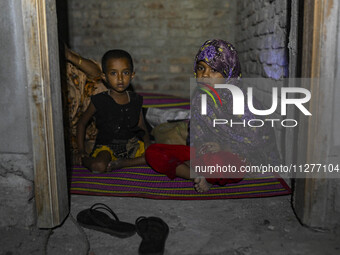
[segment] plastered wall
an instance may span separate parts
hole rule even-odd
[[[13,226],[28,227],[34,225],[35,221],[34,214],[33,165],[31,149],[30,120],[27,96],[27,86],[26,75],[25,54],[23,40],[22,36],[23,32],[21,6],[21,1],[16,1],[6,0],[0,2],[0,53],[1,57],[0,64],[0,85],[1,89],[0,98],[0,134],[0,191],[1,195],[0,200],[0,226]]]

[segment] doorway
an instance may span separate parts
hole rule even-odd
[[[320,1],[316,0],[304,2],[304,34],[302,68],[302,75],[308,75],[305,77],[319,77],[330,71],[334,72],[337,60],[334,53],[337,49],[339,3],[329,0]],[[61,172],[66,172],[65,167],[56,162],[66,162],[63,158],[57,159],[58,155],[64,157],[62,145],[57,145],[55,134],[58,132],[53,132],[53,135],[46,136],[45,140],[38,141],[34,147],[38,156],[44,150],[45,160],[36,159],[36,197],[38,212],[38,220],[40,217],[47,218],[46,226],[57,226],[68,212],[67,191],[67,181],[65,176],[57,176]],[[300,147],[311,148],[306,155],[301,148],[298,152],[298,162],[310,162],[317,159],[321,162],[330,162],[330,151],[338,158],[340,154],[336,149],[338,145],[333,143],[330,138],[325,140],[320,144],[317,139],[321,140],[329,133],[333,132],[333,121],[327,116],[319,115],[331,107],[335,107],[333,95],[335,91],[335,80],[331,80],[326,90],[318,84],[308,84],[309,88],[315,96],[319,96],[319,100],[324,103],[313,106],[312,114],[316,117],[314,122],[303,122],[301,129],[309,131],[303,135],[301,131],[298,138]],[[36,3],[25,3],[25,15],[33,14],[34,20],[34,29],[42,28],[35,40],[29,41],[30,36],[27,34],[28,45],[34,46],[28,54],[38,53],[40,61],[34,65],[39,71],[43,81],[48,83],[40,86],[40,90],[49,93],[51,98],[58,92],[51,90],[51,84],[59,80],[55,75],[55,70],[51,72],[53,56],[58,56],[57,48],[52,38],[57,39],[56,20],[52,21],[55,17],[55,6],[53,1],[47,0]],[[331,209],[335,203],[334,196],[338,195],[338,184],[327,179],[298,179],[295,184],[294,201],[294,207],[298,216],[302,223],[308,226],[325,228],[329,227],[330,222],[326,217],[332,214]],[[40,125],[49,125],[49,130],[54,131],[58,130],[55,119],[49,120],[47,116],[52,116],[56,110],[61,112],[61,102],[51,100],[51,105],[37,107],[35,111],[40,112],[41,107],[48,110],[44,120]],[[326,128],[314,129],[321,123],[330,123]],[[43,216],[41,208],[46,208],[48,217]],[[48,143],[49,147],[39,147],[47,141],[53,141]],[[46,69],[51,76],[46,77]],[[331,112],[335,112],[336,108],[331,108]],[[51,220],[55,215],[58,220]],[[50,194],[45,197],[39,194]],[[329,51],[333,53],[333,57],[329,55]],[[32,104],[34,104],[32,93]],[[50,180],[52,176],[54,181]]]

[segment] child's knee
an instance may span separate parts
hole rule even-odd
[[[92,172],[98,172],[102,173],[107,171],[107,166],[108,164],[106,162],[102,161],[96,161],[92,163],[90,167]]]

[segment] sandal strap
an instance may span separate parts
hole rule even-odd
[[[149,239],[149,238],[153,236],[154,240],[156,238],[157,240],[158,235],[155,237],[151,226],[152,224],[151,222],[156,222],[164,229],[160,230],[160,231],[167,235],[168,235],[169,228],[167,224],[160,218],[156,217],[149,217],[141,216],[137,218],[135,222],[136,228],[136,232],[143,238]],[[142,220],[146,220],[145,225],[145,229],[141,230],[138,225]]]
[[[111,208],[106,205],[102,203],[95,203],[95,204],[91,206],[90,210],[94,210],[103,209],[107,211],[114,217],[116,221],[120,221],[118,217],[113,211]]]
[[[148,218],[144,216],[141,216],[137,218],[135,222],[135,226],[136,225],[142,220]]]

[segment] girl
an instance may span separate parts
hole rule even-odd
[[[239,172],[240,167],[245,164],[269,163],[276,164],[279,160],[273,131],[266,128],[254,128],[232,127],[228,125],[219,125],[211,129],[211,116],[217,116],[215,118],[232,119],[236,122],[245,121],[256,118],[245,106],[245,114],[241,116],[234,116],[231,114],[232,110],[232,97],[229,89],[217,90],[221,100],[221,105],[215,106],[212,100],[208,100],[207,107],[207,115],[201,115],[199,107],[192,107],[191,112],[191,137],[195,141],[188,141],[187,146],[183,145],[176,145],[154,144],[150,146],[146,152],[146,160],[153,169],[157,171],[165,174],[170,178],[180,177],[193,180],[196,191],[201,192],[208,191],[213,184],[224,185],[228,183],[239,182],[245,175]],[[196,56],[194,66],[195,77],[200,81],[211,83],[212,79],[223,79],[223,83],[229,83],[237,86],[241,75],[241,69],[237,53],[234,47],[228,42],[221,40],[207,40],[200,48]],[[232,166],[235,166],[238,171],[235,175],[216,176],[225,178],[207,178],[192,171],[189,164],[190,154],[190,148],[192,165],[225,165],[226,162]],[[192,98],[192,105],[200,105],[201,99],[200,93],[196,92]],[[254,102],[255,109],[261,109],[260,104]]]
[[[122,50],[110,50],[103,55],[102,62],[102,78],[108,90],[91,97],[91,102],[87,109],[82,116],[77,126],[77,141],[78,153],[77,160],[82,162],[83,165],[93,172],[100,173],[124,167],[145,164],[144,152],[149,143],[149,137],[143,120],[142,109],[143,98],[135,93],[127,90],[127,89],[135,75],[133,68],[133,62],[130,54]],[[89,156],[85,153],[84,140],[86,125],[92,117],[94,117],[98,131],[94,148]]]

